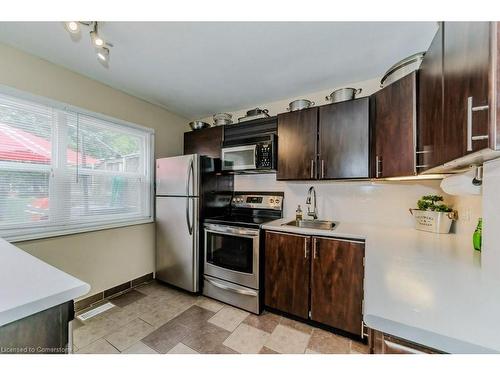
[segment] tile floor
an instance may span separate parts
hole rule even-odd
[[[90,353],[99,354],[196,354],[203,353],[234,354],[238,353],[285,354],[351,353],[359,354],[368,352],[368,347],[362,344],[317,328],[267,312],[258,316],[202,296],[194,296],[165,286],[155,281],[110,300],[117,306],[81,323],[77,318],[74,323],[73,337],[76,354]]]

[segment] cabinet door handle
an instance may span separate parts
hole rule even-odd
[[[377,155],[376,156],[376,178],[379,178],[381,175],[381,168],[382,162],[381,158]]]
[[[325,163],[323,159],[321,161],[321,178],[323,179],[325,175]]]
[[[306,238],[304,238],[304,258],[307,259],[309,255],[308,243],[308,239]]]
[[[473,96],[467,98],[467,151],[473,151],[472,141],[486,140],[490,137],[487,135],[472,136],[473,119],[472,116],[474,112],[488,110],[490,106],[486,105],[473,107]]]
[[[314,159],[311,159],[310,172],[310,178],[313,179],[314,179],[314,163],[315,165]]]
[[[317,240],[315,237],[313,240],[313,259],[317,259],[315,258],[319,257],[318,254],[318,247]]]

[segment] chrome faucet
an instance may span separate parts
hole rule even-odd
[[[312,217],[315,221],[318,217],[317,204],[316,196],[316,192],[314,186],[311,186],[308,191],[307,198],[306,197],[307,212],[307,216],[308,216]],[[313,211],[311,211],[311,199],[315,200],[314,201],[313,207]]]

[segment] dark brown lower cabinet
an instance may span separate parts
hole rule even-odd
[[[265,304],[270,307],[303,318],[307,318],[309,310],[309,289],[310,267],[309,255],[310,237],[306,236],[278,233],[266,231],[265,262]]]
[[[358,336],[362,336],[362,311],[364,268],[364,242],[320,237],[315,237],[266,231],[265,244],[265,306],[299,317],[327,325]]]
[[[318,322],[335,327],[354,334],[360,334],[362,330],[362,310],[364,267],[363,263],[364,253],[364,243],[327,238],[313,237],[312,271],[311,276],[311,319]]]
[[[73,301],[69,301],[10,323],[0,327],[0,354],[67,354],[70,341],[69,323],[74,317]]]
[[[369,344],[371,353],[376,354],[444,354],[437,350],[419,345],[415,343],[374,330],[369,330]]]

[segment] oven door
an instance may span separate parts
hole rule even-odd
[[[227,147],[222,149],[222,170],[249,170],[256,169],[256,145],[254,144],[252,145],[248,145],[232,147]]]
[[[259,230],[255,229],[212,224],[205,224],[205,256],[204,271],[205,275],[211,276],[255,289],[259,289]]]

